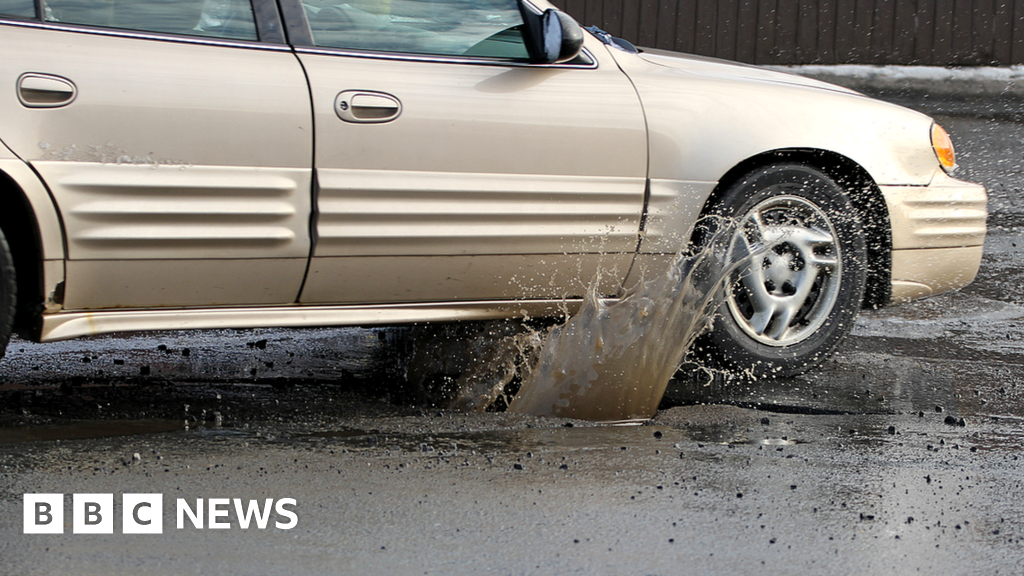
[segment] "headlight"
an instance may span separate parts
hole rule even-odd
[[[940,164],[947,173],[952,173],[956,167],[954,147],[952,142],[947,132],[938,124],[934,123],[931,130],[931,135],[932,145],[938,160]]]

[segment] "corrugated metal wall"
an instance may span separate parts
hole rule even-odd
[[[682,51],[759,64],[834,64],[839,63],[947,65],[997,65],[1024,64],[1024,0],[553,0],[583,24],[597,26],[639,45]]]

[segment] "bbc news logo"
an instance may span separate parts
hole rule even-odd
[[[297,526],[296,500],[292,498],[275,499],[253,500],[244,501],[238,498],[197,498],[194,505],[179,497],[176,501],[176,529],[181,530],[190,525],[193,529],[232,529],[232,514],[239,528],[248,529],[252,526],[263,531],[272,525],[277,529],[288,530]],[[72,494],[72,533],[77,534],[113,534],[115,521],[114,494]],[[121,533],[126,534],[163,534],[163,494],[127,494],[121,494]],[[24,498],[24,534],[64,534],[65,494],[33,494],[25,493]]]

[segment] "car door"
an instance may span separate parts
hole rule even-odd
[[[601,269],[600,293],[617,294],[637,246],[645,189],[647,150],[644,120],[636,92],[600,43],[590,37],[584,56],[563,65],[530,65],[519,27],[522,21],[516,0],[306,0],[282,4],[285,14],[299,14],[305,19],[291,36],[310,81],[316,127],[317,240],[301,302],[306,303],[348,303],[547,298],[582,295]]]
[[[48,186],[64,224],[67,247],[65,309],[84,309],[276,304],[296,302],[308,262],[312,135],[308,88],[300,65],[286,44],[274,4],[256,0],[263,18],[258,21],[249,0],[188,1],[146,0],[48,0],[38,3],[8,0],[0,17],[0,137],[21,158],[30,164]]]

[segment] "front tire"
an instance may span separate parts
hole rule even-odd
[[[0,230],[0,359],[4,356],[11,333],[15,315],[16,297],[16,285],[15,270],[11,253],[4,234]]]
[[[802,373],[826,359],[851,329],[863,300],[867,271],[866,243],[860,216],[843,188],[819,170],[796,164],[778,164],[751,171],[723,192],[711,214],[736,220],[737,227],[730,245],[730,261],[748,260],[727,279],[713,328],[697,342],[693,355],[695,361],[709,360],[712,366],[757,377],[787,377]]]

